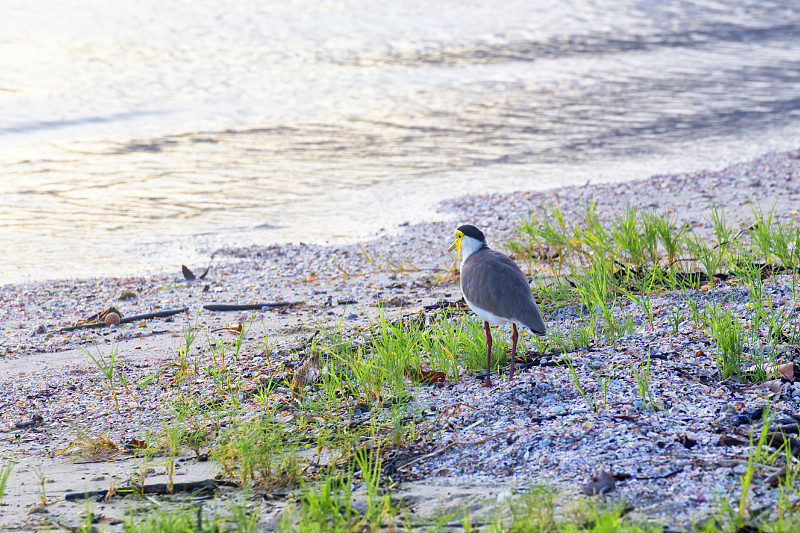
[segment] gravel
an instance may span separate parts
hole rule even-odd
[[[336,246],[289,244],[218,250],[206,279],[187,282],[179,272],[152,276],[37,282],[0,286],[0,376],[4,393],[0,403],[0,458],[25,457],[6,494],[14,494],[14,483],[36,484],[31,470],[50,461],[74,438],[76,424],[92,434],[109,433],[116,443],[142,437],[144,429],[158,425],[161,413],[156,407],[172,397],[168,381],[124,397],[118,414],[97,369],[86,354],[116,350],[130,380],[138,380],[175,361],[184,325],[191,324],[201,332],[198,341],[232,338],[224,328],[253,321],[240,362],[247,387],[297,357],[290,350],[301,345],[320,325],[344,322],[344,328],[356,332],[378,316],[380,300],[390,317],[416,312],[427,305],[461,298],[457,282],[442,282],[454,258],[445,254],[455,227],[466,221],[480,227],[495,246],[513,235],[518,218],[542,213],[541,201],[559,201],[567,217],[574,217],[582,201],[595,198],[600,215],[608,216],[627,204],[673,211],[700,231],[708,230],[708,203],[713,202],[736,224],[743,224],[754,208],[773,209],[778,223],[794,219],[800,196],[800,151],[773,153],[719,170],[653,177],[637,181],[548,190],[461,197],[441,204],[442,220],[394,228],[367,242]],[[641,516],[673,525],[685,524],[716,509],[718,498],[735,500],[748,456],[748,431],[761,419],[747,415],[764,406],[794,421],[800,411],[800,385],[790,382],[777,391],[718,380],[710,337],[685,318],[674,334],[667,315],[676,309],[688,319],[687,304],[675,294],[654,297],[655,322],[652,329],[636,306],[617,306],[617,316],[633,318],[635,330],[611,345],[595,345],[570,354],[588,398],[602,397],[596,374],[613,375],[606,402],[595,412],[584,402],[568,372],[551,362],[525,369],[512,381],[503,378],[492,388],[484,388],[476,378],[465,373],[460,382],[415,389],[415,406],[441,414],[441,439],[407,449],[409,457],[431,456],[403,469],[401,491],[422,479],[427,484],[460,485],[502,484],[520,487],[547,482],[575,495],[592,476],[608,471],[617,481],[607,498],[627,500]],[[64,327],[114,305],[126,316],[177,307],[189,307],[185,314],[106,328],[58,332]],[[724,298],[737,313],[749,313],[747,292],[729,283],[692,293],[698,302]],[[202,310],[204,303],[297,302],[283,308],[247,313],[214,313]],[[652,399],[664,409],[646,409],[632,370],[646,360],[649,349]],[[10,500],[21,511],[4,513],[0,528],[32,519],[22,513],[38,501],[34,493],[20,489],[18,498]],[[757,482],[772,472],[760,472],[750,494],[752,509],[775,502],[777,488]],[[550,328],[582,323],[585,315],[568,306],[545,317]],[[782,275],[765,282],[778,305],[791,305],[789,279]],[[771,347],[784,362],[800,363],[796,346]],[[103,484],[72,480],[73,490],[92,490]],[[199,384],[195,394],[211,402],[215,391]],[[41,415],[35,431],[17,426]],[[739,435],[745,444],[729,445],[725,435]],[[57,485],[47,491],[58,498],[65,490]],[[263,331],[269,335],[269,351],[263,350]],[[545,270],[534,263],[533,275]],[[201,273],[206,265],[191,265]]]

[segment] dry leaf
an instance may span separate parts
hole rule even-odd
[[[230,323],[226,327],[213,329],[212,332],[226,331],[235,335],[240,335],[243,327],[242,323]]]
[[[182,271],[184,278],[188,281],[193,281],[197,278],[196,277],[192,271],[186,266],[182,264]]]
[[[118,296],[117,300],[130,300],[135,299],[138,297],[137,293],[131,290],[123,290],[119,297]]]
[[[83,321],[83,323],[104,322],[106,318],[109,314],[116,314],[120,319],[125,316],[116,308],[112,306],[104,310],[89,317]]]
[[[789,385],[788,383],[783,383],[780,379],[776,379],[767,381],[762,384],[749,387],[745,390],[764,390],[769,392],[768,396],[779,396],[785,394],[788,389]]]
[[[404,371],[405,376],[414,381],[422,383],[443,383],[446,379],[445,373],[438,371],[426,371],[415,369],[406,368]]]
[[[768,363],[766,364],[752,365],[746,369],[746,372],[755,372],[760,370],[764,372],[768,375],[778,376],[786,381],[793,382],[794,366],[792,363]]]
[[[149,447],[146,442],[139,440],[134,438],[128,441],[124,444],[124,448],[127,450],[145,449]]]
[[[75,440],[70,443],[64,448],[58,451],[56,455],[65,455],[68,453],[74,453],[89,459],[94,460],[107,459],[115,455],[119,452],[119,447],[107,434],[103,434],[97,437],[90,437],[84,433],[79,433]]]

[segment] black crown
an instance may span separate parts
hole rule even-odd
[[[461,231],[465,236],[469,236],[482,242],[485,242],[485,237],[483,233],[476,227],[472,225],[463,225],[458,228],[458,231]]]

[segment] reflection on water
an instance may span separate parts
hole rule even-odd
[[[624,1],[509,2],[497,7],[452,0],[430,7],[424,2],[240,2],[235,5],[207,0],[175,4],[167,14],[159,3],[130,2],[81,8],[43,0],[4,7],[15,31],[0,46],[0,226],[0,283],[28,279],[139,273],[202,260],[218,246],[298,240],[337,241],[367,237],[379,228],[434,215],[436,200],[464,193],[550,187],[587,181],[617,180],[716,165],[800,144],[800,7],[794,2],[641,1],[634,10]]]

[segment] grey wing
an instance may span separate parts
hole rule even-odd
[[[543,320],[527,279],[513,260],[503,254],[490,249],[483,249],[470,256],[464,264],[462,275],[462,290],[466,298],[479,307],[501,317],[524,324],[536,334],[545,334],[546,326]]]

